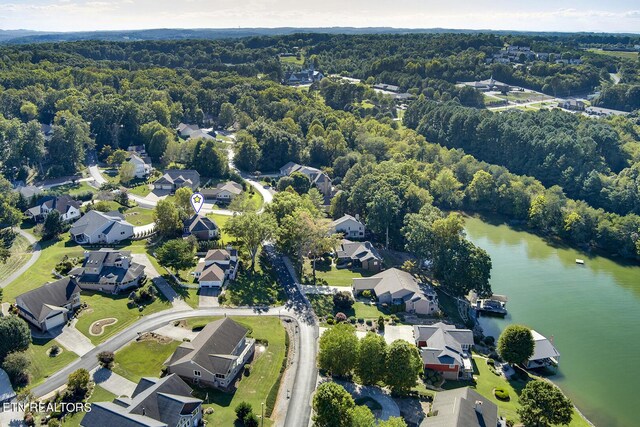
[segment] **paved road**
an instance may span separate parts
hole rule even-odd
[[[97,164],[94,164],[88,167],[91,176],[95,182],[98,187],[107,182],[107,181],[102,175],[99,169]]]
[[[39,244],[34,236],[27,232],[18,228],[13,229],[27,239],[32,246],[32,254],[30,259],[21,267],[13,273],[6,278],[0,282],[0,288],[4,288],[11,283],[25,272],[32,266],[33,266],[40,256],[41,252],[41,249]]]

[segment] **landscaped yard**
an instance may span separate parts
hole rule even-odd
[[[82,194],[90,192],[95,194],[97,190],[93,187],[89,185],[86,181],[82,181],[74,184],[67,184],[60,186],[54,187],[49,191],[56,194],[67,194],[73,197]]]
[[[251,274],[247,271],[238,274],[237,278],[228,284],[225,292],[227,303],[236,306],[275,305],[283,302],[286,298],[283,288],[267,273],[257,272]]]
[[[285,355],[285,337],[286,333],[278,318],[266,317],[234,317],[232,319],[251,329],[250,335],[257,340],[268,341],[268,345],[262,353],[258,343],[256,350],[256,358],[251,362],[252,368],[249,377],[242,376],[235,394],[229,394],[210,389],[198,389],[196,393],[199,398],[204,399],[208,396],[208,400],[204,406],[214,408],[214,414],[204,416],[211,426],[234,426],[235,416],[234,408],[243,400],[251,404],[255,412],[260,413],[261,403],[266,403],[268,395],[280,377],[280,371]],[[206,324],[206,322],[216,320],[216,318],[201,319],[191,319],[188,324],[195,326]],[[264,426],[271,426],[272,422],[269,418],[265,418]]]
[[[10,256],[4,263],[0,263],[0,281],[4,280],[24,265],[31,257],[31,246],[27,239],[21,235],[17,234],[11,243]],[[0,245],[4,244],[0,235]]]
[[[147,209],[139,207],[133,207],[125,210],[124,214],[125,216],[125,220],[135,226],[147,225],[154,222],[153,214],[154,210],[152,209]]]
[[[127,304],[129,300],[127,292],[121,295],[112,295],[93,292],[83,291],[81,295],[81,301],[89,305],[87,310],[80,313],[76,327],[78,330],[86,336],[95,344],[102,342],[116,333],[138,320],[142,316],[147,315],[170,308],[171,304],[163,298],[159,292],[157,298],[152,304],[145,306],[144,310],[140,312],[137,307],[129,308]],[[105,327],[104,331],[101,335],[95,336],[90,334],[90,326],[96,321],[110,318],[114,318],[118,320],[115,324]]]
[[[118,351],[115,358],[116,363],[113,369],[114,372],[136,383],[143,377],[159,377],[165,360],[173,353],[180,343],[179,341],[172,341],[164,344],[154,340],[146,340],[132,343]]]
[[[48,376],[56,372],[69,364],[79,357],[76,354],[64,348],[52,339],[33,339],[31,344],[26,352],[27,356],[31,362],[30,372],[31,376],[30,387],[38,385],[44,381]],[[63,350],[55,357],[51,357],[46,353],[53,345],[57,345]]]
[[[94,386],[93,392],[87,402],[112,402],[117,396],[111,393],[103,388],[99,386]],[[78,427],[80,423],[84,417],[85,412],[79,412],[72,416],[67,416],[64,421],[62,425],[64,427]]]
[[[308,294],[307,296],[317,316],[323,317],[330,315],[334,315],[340,311],[335,309],[332,295]],[[349,317],[353,316],[357,318],[372,319],[376,319],[380,316],[386,316],[389,314],[383,312],[375,305],[369,305],[359,301],[356,301],[351,310],[342,312]]]
[[[224,230],[225,225],[228,220],[230,216],[210,213],[205,215],[213,220],[217,225],[220,229],[221,241],[225,243],[230,243],[233,238],[227,234]]]
[[[148,184],[144,183],[141,184],[131,188],[128,188],[128,193],[142,197],[146,197],[151,191],[151,190]]]
[[[316,263],[316,284],[320,285],[339,286],[350,287],[354,278],[370,277],[375,274],[375,273],[358,269],[336,268],[335,264],[329,265],[319,260]],[[313,273],[311,261],[306,258],[303,271],[303,281],[307,284],[312,284],[313,277]]]

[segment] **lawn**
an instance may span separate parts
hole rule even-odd
[[[442,388],[451,389],[467,386],[474,388],[477,392],[498,405],[500,415],[508,419],[515,420],[519,420],[516,411],[519,406],[519,402],[518,397],[527,382],[520,380],[514,380],[508,381],[501,376],[494,374],[490,371],[485,359],[476,355],[473,356],[474,368],[474,375],[475,381],[471,382],[467,381],[447,381]],[[510,397],[510,401],[501,401],[494,397],[493,390],[498,387],[501,387],[508,391]],[[574,409],[574,415],[569,427],[588,427],[589,425]]]
[[[144,183],[141,184],[131,188],[128,188],[128,193],[142,197],[146,197],[151,191],[151,190],[148,184]]]
[[[628,59],[637,60],[639,56],[639,52],[625,51],[613,51],[594,48],[592,49],[588,49],[588,51],[598,54],[615,57]]]
[[[221,240],[225,243],[230,242],[233,238],[226,233],[224,229],[226,223],[231,216],[209,213],[205,215],[214,221],[220,229]]]
[[[58,371],[78,358],[76,354],[66,349],[51,339],[33,339],[31,344],[26,352],[27,356],[31,362],[30,372],[31,376],[30,386],[35,386],[40,384],[50,375]],[[53,345],[57,345],[63,350],[55,357],[51,357],[46,353]]]
[[[51,273],[57,263],[66,255],[73,257],[82,256],[83,252],[82,247],[71,241],[65,235],[64,240],[40,242],[41,249],[41,253],[39,258],[33,266],[4,289],[4,300],[9,302],[14,301],[16,296],[41,286],[47,282],[57,280]]]
[[[376,273],[366,271],[359,269],[350,269],[344,268],[340,269],[336,268],[335,264],[329,265],[328,263],[318,260],[316,263],[316,284],[320,285],[339,286],[350,287],[354,278],[370,277]],[[302,279],[305,284],[312,284],[313,277],[313,273],[311,261],[305,258]]]
[[[298,60],[297,56],[280,56],[279,59],[281,63],[286,64],[303,65],[304,61],[304,56],[300,54],[300,58]]]
[[[233,426],[235,418],[234,408],[243,400],[251,404],[255,412],[259,414],[262,403],[266,401],[270,391],[280,377],[280,371],[285,355],[285,331],[277,317],[236,317],[232,319],[251,329],[250,335],[257,340],[269,341],[265,351],[261,353],[256,348],[256,358],[251,362],[252,368],[249,376],[242,376],[235,394],[229,394],[216,390],[196,389],[196,395],[203,399],[208,396],[204,406],[214,408],[214,414],[204,416],[211,426]],[[189,323],[193,325],[205,323],[205,319],[191,319]],[[272,420],[265,418],[264,426],[272,426]],[[217,318],[209,318],[208,321],[212,321]]]
[[[142,316],[147,315],[170,308],[171,304],[159,295],[154,302],[149,305],[145,306],[144,310],[140,312],[137,307],[131,308],[128,307],[128,294],[116,295],[104,294],[97,292],[82,291],[81,300],[89,306],[87,310],[80,313],[76,327],[78,330],[86,336],[95,344],[102,342],[141,318]],[[98,336],[94,336],[89,333],[90,326],[93,322],[107,318],[117,318],[118,322],[110,326],[106,326],[103,334]]]
[[[93,187],[89,185],[86,181],[82,181],[74,184],[71,183],[60,186],[55,187],[50,190],[51,193],[60,194],[67,194],[73,197],[82,194],[89,192],[95,194],[97,190]]]
[[[307,296],[317,316],[322,317],[330,315],[334,315],[341,310],[335,309],[332,295],[308,294]],[[389,314],[382,311],[375,305],[370,305],[357,301],[350,310],[342,312],[349,317],[353,316],[357,318],[372,319],[376,319],[380,316],[386,316]]]
[[[132,208],[126,209],[124,213],[126,221],[135,226],[147,225],[154,222],[153,214],[154,210],[152,209],[147,209],[139,207]]]
[[[116,363],[113,369],[114,372],[136,383],[143,377],[159,377],[165,360],[173,353],[180,343],[179,341],[172,341],[168,343],[162,343],[152,340],[147,341],[133,342],[120,350],[116,353],[115,358]]]
[[[4,263],[0,263],[0,281],[5,279],[18,270],[25,264],[26,264],[31,257],[31,246],[27,239],[21,235],[17,234],[11,243],[10,252],[10,256]],[[0,236],[0,247],[3,243],[2,236]]]
[[[93,390],[88,402],[112,402],[117,396],[108,391],[101,387],[96,385]],[[85,413],[81,412],[71,416],[67,416],[64,421],[62,425],[64,427],[78,427],[83,418]]]
[[[286,297],[282,288],[270,274],[262,272],[256,272],[251,274],[247,271],[240,272],[236,279],[228,283],[225,293],[228,304],[235,306],[251,306],[274,305],[285,302]]]

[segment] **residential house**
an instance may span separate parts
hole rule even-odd
[[[194,427],[202,425],[202,405],[203,401],[192,396],[192,389],[178,375],[172,374],[162,378],[143,377],[138,383],[131,397],[118,397],[112,402],[94,402],[91,407],[91,411],[87,412],[80,422],[81,427]]]
[[[379,84],[375,84],[373,85],[373,89],[384,91],[397,93],[400,91],[400,87],[395,85],[380,83]]]
[[[400,305],[404,304],[406,312],[411,312],[423,315],[430,315],[435,314],[438,310],[438,300],[434,289],[430,286],[424,285],[420,285],[413,275],[409,273],[395,268],[392,268],[367,278],[353,278],[352,288],[354,295],[360,294],[365,290],[372,291],[377,298],[379,303],[394,305]]]
[[[533,369],[551,366],[557,366],[559,362],[560,354],[553,344],[553,342],[534,330],[531,330],[534,340],[535,345],[533,354],[525,364],[524,363],[526,369]]]
[[[190,189],[195,190],[200,186],[200,174],[194,170],[189,170],[171,169],[165,171],[161,177],[153,183],[155,189],[166,190],[173,192],[179,188],[186,187],[192,188]]]
[[[198,139],[215,140],[215,136],[211,135],[211,133],[203,129],[199,129],[194,132],[191,133],[188,139],[190,140],[194,139]]]
[[[109,249],[101,249],[97,251],[84,251],[84,260],[82,266],[72,269],[68,274],[76,279],[80,287],[84,290],[88,289],[115,294],[124,291],[137,287],[144,276],[145,266],[132,261],[131,252]]]
[[[585,111],[586,107],[586,104],[582,101],[580,100],[570,99],[568,100],[564,100],[558,103],[558,107],[569,110],[574,111]]]
[[[321,81],[324,77],[323,73],[314,69],[313,65],[308,69],[297,71],[291,71],[286,74],[283,83],[289,85],[297,85],[310,84]]]
[[[424,418],[419,427],[506,427],[506,420],[498,417],[498,406],[490,400],[468,387],[464,387],[455,389],[437,392],[431,406],[430,416]]]
[[[0,368],[0,404],[12,401],[17,395],[14,390],[8,375],[4,370]]]
[[[141,179],[148,177],[151,172],[152,168],[151,159],[147,156],[143,157],[133,152],[127,160],[127,161],[133,164],[135,168],[134,170],[134,174],[136,178]]]
[[[415,344],[419,348],[424,368],[440,372],[444,378],[449,380],[468,379],[472,378],[473,370],[471,355],[471,350],[474,344],[472,331],[468,329],[457,329],[454,325],[450,325],[440,322],[433,325],[414,325]]]
[[[194,235],[199,240],[206,240],[217,239],[219,236],[219,228],[213,220],[205,216],[197,214],[195,214],[184,221],[184,236]]]
[[[22,195],[25,199],[30,200],[36,196],[39,196],[43,191],[42,189],[36,186],[32,185],[24,185],[24,183],[15,186],[14,190]]]
[[[69,314],[80,306],[80,294],[81,290],[74,278],[67,277],[22,294],[16,297],[16,305],[18,309],[18,314],[41,331],[46,332],[52,329],[65,324],[69,318]]]
[[[81,215],[80,209],[82,204],[68,196],[64,195],[57,197],[53,196],[45,197],[39,200],[34,207],[30,208],[25,211],[25,215],[36,222],[44,221],[50,212],[54,210],[59,212],[62,220],[66,222],[79,218]]]
[[[190,137],[193,133],[199,130],[199,126],[194,124],[189,124],[181,123],[177,126],[176,130],[178,133],[180,137],[185,138],[185,139]]]
[[[336,252],[338,266],[344,266],[349,265],[353,268],[360,268],[367,271],[377,272],[382,269],[383,259],[373,245],[369,241],[363,242],[354,242],[347,240],[342,240],[340,247]]]
[[[280,168],[280,176],[288,176],[295,172],[301,173],[308,178],[312,186],[316,187],[325,197],[326,202],[332,195],[333,189],[331,180],[327,174],[319,169],[307,166],[303,166],[293,162],[289,162]]]
[[[350,215],[346,214],[345,215],[337,219],[332,222],[332,229],[333,233],[343,233],[345,238],[356,239],[360,239],[364,237],[365,233],[365,225],[359,220],[359,216],[357,213],[355,217]]]
[[[45,142],[50,142],[52,138],[53,134],[53,126],[49,124],[46,124],[42,123],[41,126],[41,130],[44,136]]]
[[[110,244],[117,243],[130,238],[134,235],[134,226],[124,220],[124,216],[118,212],[114,211],[105,213],[94,210],[91,210],[71,226],[70,233],[73,240],[80,244],[96,244],[103,243]]]
[[[224,183],[220,183],[213,189],[202,189],[201,192],[206,199],[213,199],[214,202],[228,203],[232,200],[237,196],[241,194],[243,190],[243,185],[233,181],[228,181]]]
[[[247,337],[248,329],[228,317],[207,324],[201,332],[190,342],[183,342],[165,363],[168,373],[177,374],[182,378],[193,383],[221,389],[228,389],[233,386],[234,380],[254,353],[255,340]]]
[[[232,248],[230,245],[223,249],[213,249],[208,251],[204,258],[200,259],[193,274],[198,281],[200,287],[213,288],[222,288],[227,279],[234,280],[237,274],[238,266],[238,257],[237,250]]]

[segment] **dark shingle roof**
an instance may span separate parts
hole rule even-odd
[[[20,295],[16,298],[16,302],[30,312],[36,318],[40,321],[44,320],[51,310],[46,305],[61,307],[69,303],[73,294],[81,292],[74,278],[67,277],[45,285]]]
[[[435,395],[431,410],[435,415],[424,419],[419,427],[496,427],[498,422],[497,406],[488,399],[468,387],[439,392]]]

